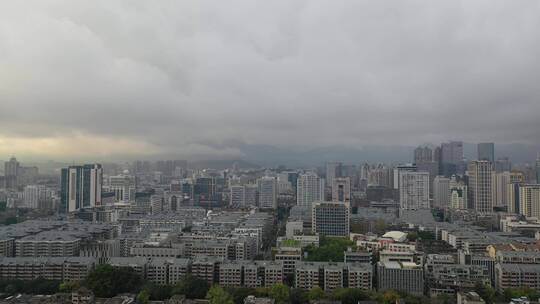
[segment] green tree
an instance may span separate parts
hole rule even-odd
[[[161,285],[148,282],[149,283],[145,284],[144,289],[148,290],[148,292],[150,296],[150,300],[154,300],[161,301],[167,299],[168,299],[173,295],[172,291],[173,287],[169,285]]]
[[[138,304],[149,304],[150,294],[147,289],[143,289],[143,290],[139,292],[136,298]]]
[[[369,298],[365,292],[359,289],[345,288],[339,288],[341,289],[337,289],[332,292],[331,297],[334,300],[341,301],[341,303],[346,304],[355,304],[359,302],[357,301],[365,300]]]
[[[226,288],[226,291],[231,295],[233,299],[236,304],[243,304],[246,297],[250,295],[254,295],[255,293],[255,289],[253,288],[241,287],[239,288]]]
[[[209,304],[235,304],[233,299],[231,295],[224,290],[223,288],[218,285],[215,285],[210,288],[206,297],[209,301]]]
[[[5,225],[10,225],[18,223],[18,221],[17,217],[9,217],[5,219],[4,222]]]
[[[85,282],[85,285],[92,290],[97,297],[112,297],[120,293],[131,292],[135,292],[139,291],[142,284],[142,278],[135,271],[135,270],[129,267],[114,267],[107,264],[100,265],[89,274]]]
[[[425,240],[435,240],[435,234],[433,232],[429,231],[418,231],[418,233],[417,234],[420,239]]]
[[[491,286],[482,284],[483,283],[479,283],[475,285],[475,290],[486,303],[487,304],[491,304],[495,301],[496,292]]]
[[[80,288],[80,282],[74,281],[68,281],[61,283],[59,286],[59,292],[66,293],[71,293],[71,292]]]
[[[380,301],[378,302],[387,303],[395,303],[400,297],[399,293],[397,291],[389,289],[390,290],[385,290],[380,296]]]
[[[18,280],[0,281],[0,289],[9,294],[18,292],[28,294],[53,294],[59,291],[60,282],[55,280],[51,280],[40,278],[32,280]]]
[[[539,291],[524,286],[524,287],[517,288],[513,288],[505,289],[503,294],[506,301],[510,301],[513,298],[518,298],[524,296],[528,298],[532,301],[536,301],[539,299],[540,295]]]
[[[255,288],[255,296],[258,297],[268,297],[270,293],[270,289],[266,287],[259,287]]]
[[[307,296],[307,292],[304,290],[299,288],[295,288],[290,290],[289,302],[292,304],[303,304],[308,302]]]
[[[276,284],[271,287],[270,292],[270,297],[274,299],[276,303],[277,304],[282,304],[289,303],[289,299],[290,293],[289,287],[283,284]]]
[[[204,280],[198,279],[189,274],[182,279],[182,280],[177,283],[173,289],[173,294],[180,294],[184,295],[189,299],[201,299],[205,297],[209,289],[208,283]]]
[[[407,235],[407,237],[408,241],[413,242],[417,240],[419,236],[418,237],[418,233],[414,232],[409,232]]]
[[[308,300],[310,300],[311,301],[324,299],[325,295],[325,293],[321,288],[317,286],[308,291],[307,296]]]
[[[25,282],[20,286],[19,291],[30,294],[53,294],[59,291],[60,281],[49,280],[42,278],[37,278],[37,279]]]
[[[331,237],[320,237],[320,246],[316,247],[312,245],[306,247],[305,251],[308,255],[306,260],[311,261],[322,261],[326,262],[330,261],[337,262],[342,262],[344,257],[344,253],[348,247],[355,248],[355,243],[347,238]]]

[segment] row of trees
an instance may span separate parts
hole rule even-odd
[[[217,285],[211,286],[204,280],[188,275],[175,285],[159,285],[144,281],[132,268],[119,268],[108,265],[101,265],[91,272],[86,280],[80,283],[76,282],[66,282],[62,283],[58,281],[39,279],[28,281],[15,280],[9,281],[0,281],[0,291],[6,294],[24,293],[29,294],[53,294],[59,292],[70,292],[84,286],[93,291],[96,297],[112,297],[121,293],[131,293],[138,294],[137,299],[139,303],[146,303],[151,300],[165,300],[176,294],[184,295],[189,299],[198,299],[207,298],[211,304],[218,303],[232,304],[237,303],[242,303],[248,295],[273,298],[277,304],[287,303],[302,304],[314,300],[326,299],[340,301],[345,304],[355,304],[359,301],[370,300],[380,303],[393,303],[398,299],[402,299],[407,303],[415,304],[428,303],[429,299],[422,297],[416,297],[405,293],[392,290],[378,291],[368,291],[344,288],[326,292],[317,286],[309,291],[292,288],[284,284],[278,284],[268,288],[224,288]],[[476,285],[475,289],[488,304],[504,301],[523,296],[527,296],[530,300],[537,301],[540,297],[540,291],[525,287],[505,290],[502,294],[497,294],[491,286]],[[440,297],[440,303],[452,303],[456,300],[452,297]]]
[[[307,254],[307,261],[337,262],[343,262],[344,258],[344,253],[347,249],[347,247],[356,247],[355,243],[347,238],[329,237],[321,236],[319,244],[319,247],[311,245],[307,246],[304,250]]]
[[[61,283],[60,281],[48,280],[40,278],[28,281],[18,280],[4,280],[0,281],[0,290],[7,294],[23,293],[24,294],[52,294],[56,293],[60,291],[59,287]]]
[[[268,297],[274,299],[277,304],[293,303],[294,304],[304,304],[314,300],[328,300],[339,301],[344,304],[356,304],[360,301],[367,300],[373,300],[385,304],[395,303],[396,299],[403,299],[407,303],[415,304],[428,303],[430,299],[415,297],[408,294],[391,290],[387,290],[383,292],[365,291],[358,289],[349,289],[347,288],[337,289],[331,292],[326,292],[319,287],[314,288],[308,291],[300,289],[292,289],[283,284],[278,284],[268,288],[258,288],[254,289],[248,288],[223,288],[218,286],[214,286],[210,289],[206,298],[213,304],[221,303],[234,304],[240,304],[249,295],[254,295],[258,297]]]

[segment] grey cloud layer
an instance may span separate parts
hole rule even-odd
[[[307,149],[335,145],[355,147],[371,144],[413,144],[454,139],[540,144],[540,85],[540,2],[500,0],[458,1],[329,1],[322,0],[224,1],[1,1],[0,6],[0,136],[23,137],[56,136],[81,133],[96,136],[119,137],[146,142],[166,152],[183,151],[198,153],[203,147],[235,141],[299,149]]]

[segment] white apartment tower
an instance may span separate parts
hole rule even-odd
[[[313,202],[323,200],[324,188],[324,184],[322,184],[321,180],[316,174],[312,172],[308,172],[299,176],[297,182],[297,206],[311,206]]]
[[[403,171],[399,173],[399,182],[400,204],[401,209],[409,210],[428,209],[430,208],[429,199],[429,172],[417,172]]]
[[[528,217],[533,217],[540,218],[540,184],[527,184],[519,187],[519,195],[520,213]]]
[[[34,185],[27,185],[29,186],[25,186],[23,194],[24,207],[26,208],[37,209],[39,205],[40,193],[46,190],[42,186]]]

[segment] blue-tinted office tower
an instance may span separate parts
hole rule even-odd
[[[491,162],[492,163],[494,162],[495,158],[494,143],[480,143],[477,145],[478,159],[479,160],[486,160]]]
[[[101,164],[87,164],[82,166],[72,166],[61,169],[61,200],[59,208],[59,212],[62,213],[80,211],[81,209],[101,206],[102,179],[103,171]]]

